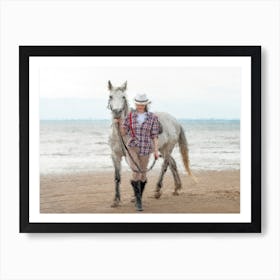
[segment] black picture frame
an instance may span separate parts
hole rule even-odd
[[[232,233],[250,232],[255,233],[261,233],[261,46],[151,46],[104,46],[100,45],[96,46],[37,46],[21,45],[19,48],[19,127],[20,141],[19,145],[20,153],[20,198],[20,216],[19,231],[22,233],[82,233],[86,232],[105,233],[176,233],[180,232],[205,233],[209,232]],[[33,223],[29,221],[29,109],[29,66],[29,58],[32,56],[247,56],[251,57],[251,172],[251,223],[118,223],[73,223]]]

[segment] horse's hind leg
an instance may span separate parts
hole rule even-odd
[[[157,183],[157,187],[155,193],[155,198],[160,198],[161,194],[162,183],[165,172],[166,173],[169,163],[169,158],[168,156],[164,158],[164,161],[161,168],[161,171],[159,179]]]
[[[113,155],[112,154],[112,159],[114,164],[115,172],[115,195],[113,203],[111,206],[111,207],[115,207],[119,206],[121,198],[120,197],[120,184],[121,178],[120,174],[121,164],[121,156]]]
[[[173,157],[171,155],[169,158],[169,164],[171,171],[172,172],[175,184],[175,189],[173,193],[173,195],[179,195],[178,190],[180,190],[182,187],[181,179],[180,178],[178,172],[177,166],[175,161]]]

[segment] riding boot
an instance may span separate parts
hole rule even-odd
[[[131,202],[135,202],[136,200],[136,194],[135,189],[136,191],[135,187],[137,182],[138,181],[130,180],[131,186],[132,186],[134,191],[134,195],[131,199]]]
[[[141,197],[142,197],[145,187],[145,186],[147,182],[147,181],[146,179],[143,183],[141,180]]]
[[[143,211],[142,205],[141,190],[141,181],[139,180],[137,181],[136,182],[136,183],[134,187],[135,191],[136,201],[136,210],[139,211]]]

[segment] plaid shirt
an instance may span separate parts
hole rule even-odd
[[[125,130],[128,135],[129,132],[130,137],[127,144],[129,147],[137,146],[140,148],[139,153],[139,155],[146,155],[150,154],[153,150],[153,143],[152,139],[156,137],[158,137],[159,131],[159,123],[158,118],[155,114],[151,112],[147,112],[146,117],[146,118],[142,124],[140,125],[137,120],[137,112],[133,110],[132,115],[132,128],[134,132],[135,136],[135,138],[134,139],[132,133],[130,130],[130,112],[123,121],[121,125]]]

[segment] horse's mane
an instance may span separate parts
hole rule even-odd
[[[130,112],[128,111],[132,111],[132,110],[131,106],[129,109],[129,103],[127,99],[127,97],[125,97],[124,113],[124,116],[128,116],[126,115]]]

